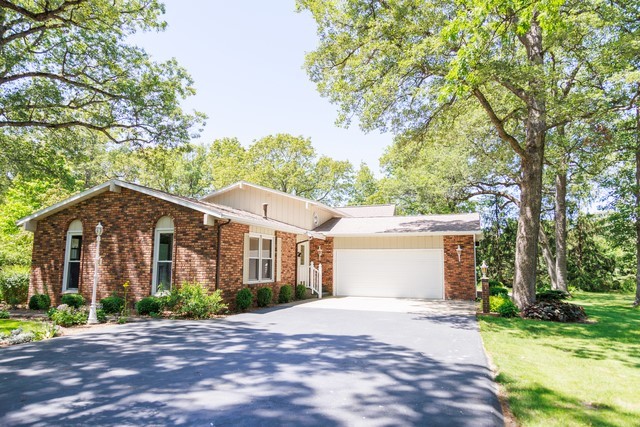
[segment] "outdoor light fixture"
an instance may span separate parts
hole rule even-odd
[[[319,259],[321,259],[323,252],[322,248],[319,245],[318,248],[318,255]]]
[[[103,232],[103,227],[100,222],[99,222],[95,229],[96,237],[96,251],[94,259],[94,276],[92,294],[92,298],[90,308],[89,316],[87,322],[89,324],[94,324],[98,323],[96,307],[96,293],[98,281],[99,273],[98,269],[100,264],[100,248],[101,236]]]
[[[481,267],[482,275],[482,279],[486,279],[488,278],[487,275],[488,265],[487,267],[486,261],[483,260]]]
[[[460,264],[461,260],[462,249],[460,245],[458,245],[456,250],[458,257],[459,262]]]

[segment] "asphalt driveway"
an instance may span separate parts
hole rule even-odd
[[[230,425],[377,426],[410,425],[485,426],[502,425],[502,418],[471,305],[462,303],[366,298],[332,298],[286,307],[281,307],[209,321],[155,321],[117,326],[93,332],[0,349],[0,425],[90,425],[94,426],[167,425],[223,426]]]

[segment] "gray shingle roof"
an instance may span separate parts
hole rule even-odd
[[[394,216],[396,207],[392,204],[385,205],[378,205],[356,206],[348,206],[335,208],[342,212],[344,212],[353,217],[387,217]]]
[[[416,233],[435,234],[481,234],[480,218],[478,213],[467,213],[463,214],[435,215],[356,218],[334,218],[313,230],[330,236],[348,236]]]

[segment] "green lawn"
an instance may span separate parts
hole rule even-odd
[[[510,407],[519,423],[525,426],[578,426],[582,425],[621,426],[640,425],[640,309],[631,308],[633,297],[629,295],[577,293],[571,302],[583,305],[593,324],[566,324],[529,320],[482,317],[480,324],[484,344],[499,372],[497,380],[506,388]]]
[[[8,334],[13,330],[22,327],[23,331],[31,331],[36,335],[36,339],[40,339],[44,332],[47,326],[46,322],[30,321],[10,319],[0,319],[0,334]]]

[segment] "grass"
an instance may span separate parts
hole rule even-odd
[[[485,346],[499,372],[497,379],[506,389],[509,404],[518,422],[525,426],[623,426],[638,425],[640,418],[640,309],[631,308],[632,295],[577,293],[571,302],[583,305],[592,323],[582,324],[567,324],[520,319],[510,319],[483,317],[479,322]]]
[[[20,327],[22,328],[24,332],[30,331],[34,333],[37,339],[41,339],[45,332],[48,325],[44,322],[34,321],[19,320],[13,319],[0,319],[0,334],[9,334],[11,331]]]

